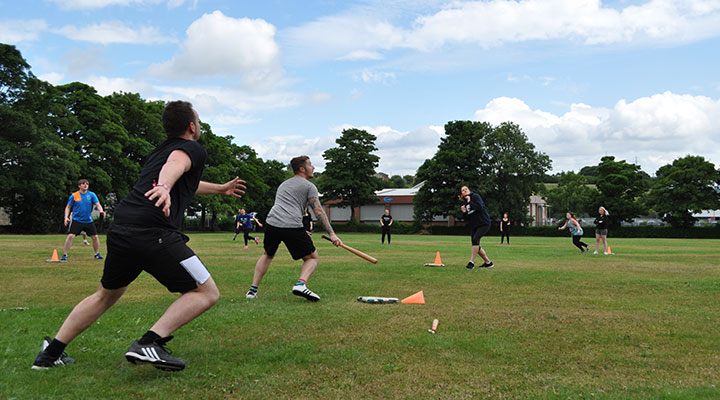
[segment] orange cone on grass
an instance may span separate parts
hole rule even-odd
[[[51,259],[45,261],[50,262],[60,262],[57,251],[58,250],[54,249],[52,254]]]
[[[612,254],[611,248],[609,245],[607,248],[607,254]]]
[[[401,299],[401,303],[406,304],[425,304],[424,296],[423,291],[420,291],[416,293],[402,300]]]
[[[426,266],[444,266],[444,265],[441,260],[440,252],[438,251],[437,250],[434,263],[430,264],[423,264]]]

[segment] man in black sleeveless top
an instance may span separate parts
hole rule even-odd
[[[36,371],[75,362],[63,353],[66,345],[90,326],[122,296],[130,283],[136,279],[143,270],[151,274],[171,292],[182,293],[142,338],[134,342],[125,356],[131,363],[148,363],[160,369],[174,371],[183,369],[186,365],[183,361],[170,355],[163,346],[173,337],[169,335],[214,305],[219,300],[219,291],[207,268],[185,243],[190,239],[179,231],[184,214],[194,194],[220,194],[242,197],[245,182],[236,178],[222,185],[200,181],[207,156],[205,149],[197,143],[201,130],[197,113],[189,102],[175,101],[167,104],[162,117],[162,123],[168,138],[149,155],[137,182],[117,207],[107,237],[107,252],[101,284],[97,291],[80,302],[67,317],[54,339],[47,338],[32,367]]]

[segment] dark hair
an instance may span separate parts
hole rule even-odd
[[[303,156],[299,156],[292,159],[290,163],[292,169],[294,174],[296,174],[300,172],[300,168],[305,166],[307,161],[309,157],[304,155]]]
[[[86,179],[80,179],[77,184],[80,185],[84,183],[88,183],[89,185],[89,181]]]
[[[190,123],[195,121],[195,115],[192,104],[186,101],[174,101],[167,103],[162,115],[162,122],[164,130],[169,138],[181,137],[187,130]]]
[[[575,215],[571,212],[568,212],[568,215],[569,213],[572,219],[577,219]]]

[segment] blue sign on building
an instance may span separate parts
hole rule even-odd
[[[389,197],[384,197],[383,200],[385,203],[388,203],[392,202],[393,198]]]

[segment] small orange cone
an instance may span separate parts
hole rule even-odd
[[[423,264],[426,266],[446,266],[442,263],[441,258],[440,253],[441,252],[437,251],[434,263],[430,264]]]
[[[425,304],[425,300],[424,298],[423,291],[420,291],[416,293],[402,300],[401,299],[401,303],[406,304]]]
[[[57,251],[58,250],[54,249],[52,254],[51,259],[45,260],[48,262],[60,262]]]
[[[609,245],[607,248],[607,254],[612,254],[611,248]]]

